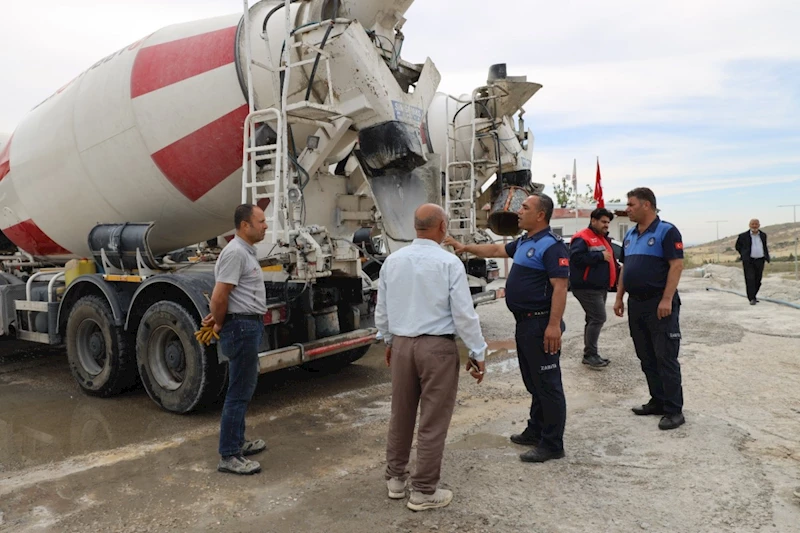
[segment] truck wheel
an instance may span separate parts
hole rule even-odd
[[[85,393],[96,396],[107,397],[117,394],[130,388],[136,384],[137,377],[131,336],[120,327],[114,326],[113,313],[107,301],[99,296],[86,296],[76,301],[69,314],[66,329],[66,351],[72,375]]]
[[[167,411],[184,414],[211,403],[219,397],[226,378],[226,366],[218,363],[216,348],[203,346],[195,339],[194,333],[199,327],[194,316],[182,306],[173,302],[161,301],[149,307],[142,318],[136,337],[136,360],[143,385],[151,399]]]

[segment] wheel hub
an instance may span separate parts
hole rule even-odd
[[[185,368],[185,357],[181,343],[177,341],[173,341],[168,343],[165,349],[165,359],[167,366],[171,371],[180,372]]]
[[[96,361],[101,362],[105,356],[105,341],[102,334],[99,330],[92,333],[88,341],[88,347],[90,356]]]
[[[106,364],[107,356],[107,350],[106,339],[102,329],[98,322],[91,318],[82,321],[78,327],[76,334],[76,348],[79,364],[86,373],[92,376],[97,376],[102,372]]]

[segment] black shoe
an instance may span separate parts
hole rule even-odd
[[[677,428],[685,423],[685,419],[682,413],[673,413],[671,414],[665,414],[661,419],[658,425],[659,429],[664,430],[676,429]]]
[[[603,357],[598,355],[598,357],[602,362],[603,360],[606,364],[610,363],[610,359],[606,358]]]
[[[510,436],[511,442],[515,444],[529,446],[537,446],[541,440],[541,436],[536,436],[530,433],[526,429],[523,433],[519,434],[514,434]]]
[[[644,404],[640,407],[636,407],[632,408],[633,413],[640,416],[647,415],[664,415],[666,414],[662,406],[648,402],[647,404]]]
[[[583,358],[582,363],[588,366],[593,369],[600,369],[608,365],[608,362],[604,360],[597,355],[591,355]]]
[[[520,455],[521,461],[526,462],[541,463],[553,459],[559,459],[565,456],[564,450],[555,451],[539,448],[534,448]]]
[[[757,301],[758,300],[752,299],[754,300],[750,300],[750,304],[751,306],[756,305]]]

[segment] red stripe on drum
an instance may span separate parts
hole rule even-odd
[[[168,180],[185,196],[193,201],[198,200],[241,167],[243,147],[243,125],[249,111],[248,106],[244,105],[198,130],[153,154],[152,159]]]
[[[232,27],[143,48],[137,54],[131,76],[131,99],[140,96],[231,63],[235,61],[234,51],[237,26]]]
[[[13,134],[8,140],[3,149],[0,153],[0,181],[10,172],[10,148],[13,136]]]
[[[72,253],[59,245],[49,237],[30,219],[10,227],[2,231],[3,234],[21,249],[31,254],[38,256],[61,255],[69,255]]]

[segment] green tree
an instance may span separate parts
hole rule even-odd
[[[560,185],[556,183],[556,176],[554,173],[553,178],[553,187],[556,198],[556,202],[560,207],[565,208],[573,201],[574,191],[570,182],[571,178],[567,175],[561,178],[561,182]]]

